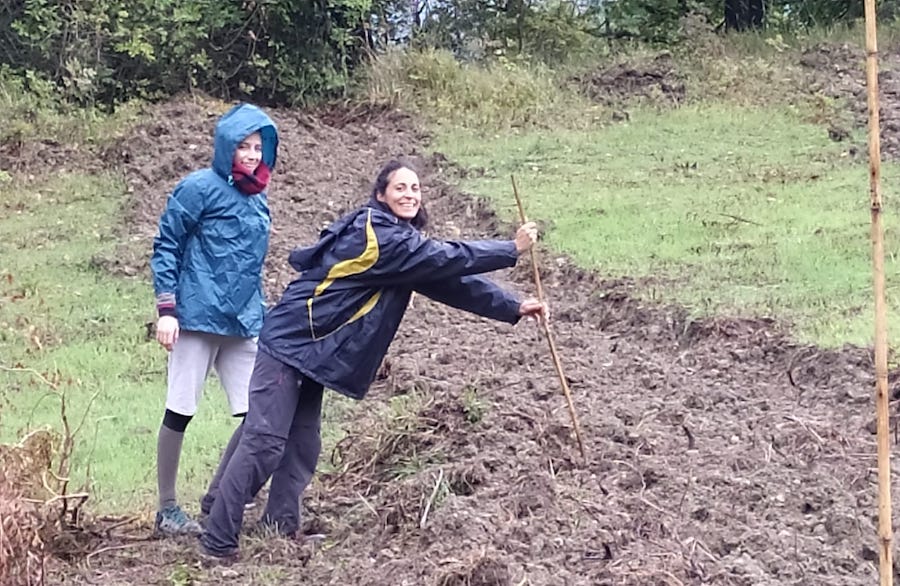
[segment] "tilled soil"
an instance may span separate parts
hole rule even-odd
[[[682,75],[678,71],[672,55],[667,52],[663,52],[643,63],[628,61],[604,68],[574,76],[571,81],[575,83],[586,96],[599,103],[614,108],[626,102],[643,100],[675,107],[685,101],[686,93],[686,85]]]
[[[349,434],[329,455],[336,471],[319,475],[305,498],[307,530],[326,534],[326,541],[304,543],[245,535],[241,560],[229,566],[206,566],[189,542],[137,540],[120,529],[92,543],[93,556],[50,564],[50,584],[320,584],[478,586],[535,585],[682,585],[872,584],[876,579],[876,487],[871,356],[860,348],[826,351],[794,343],[776,324],[763,320],[691,320],[680,308],[645,305],[630,295],[629,282],[608,281],[578,269],[565,258],[544,253],[540,266],[553,314],[553,329],[581,424],[586,458],[580,458],[565,402],[541,332],[531,322],[512,326],[490,322],[416,297],[369,397],[339,422]],[[425,195],[437,237],[481,238],[512,234],[483,203],[448,186],[445,159],[422,154],[426,140],[410,119],[394,112],[364,110],[320,112],[273,111],[283,140],[270,194],[275,230],[266,270],[267,292],[274,300],[293,276],[285,260],[291,247],[312,242],[323,225],[364,201],[378,166],[395,155],[412,155],[424,166]],[[179,99],[154,108],[143,125],[111,152],[112,162],[124,171],[131,193],[124,230],[139,246],[100,263],[127,274],[146,274],[146,255],[167,193],[185,172],[208,164],[212,129],[221,107]],[[532,291],[530,267],[524,259],[517,268],[495,276],[524,295]]]
[[[850,130],[854,128],[863,130],[867,128],[868,115],[866,73],[866,55],[863,48],[847,44],[822,43],[805,51],[800,60],[800,64],[809,76],[808,90],[812,93],[821,95],[834,100],[849,114],[849,126],[843,121],[830,127],[829,134],[833,140],[841,141],[850,139]],[[881,151],[885,159],[897,159],[900,155],[900,47],[889,47],[880,51],[878,56],[879,106]],[[849,149],[852,155],[867,156],[867,146],[864,139],[860,144],[852,145]]]

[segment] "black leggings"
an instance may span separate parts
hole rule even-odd
[[[183,433],[191,420],[193,416],[183,415],[170,410],[166,408],[162,424],[166,427],[176,432]],[[246,415],[247,412],[234,415],[234,417],[243,419]]]

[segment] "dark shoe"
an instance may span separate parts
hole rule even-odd
[[[210,514],[214,502],[214,498],[207,492],[200,500],[200,507],[201,515],[206,516]]]
[[[239,548],[230,548],[223,551],[212,549],[205,543],[203,536],[199,536],[195,550],[203,565],[229,565],[237,561],[240,557]]]

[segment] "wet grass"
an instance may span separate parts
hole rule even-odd
[[[462,187],[488,197],[507,219],[514,220],[514,204],[509,175],[516,174],[529,216],[545,224],[545,246],[572,255],[578,262],[607,276],[636,278],[642,295],[650,299],[687,305],[696,315],[768,315],[791,323],[798,338],[827,346],[869,343],[872,338],[871,265],[867,163],[864,156],[847,156],[846,144],[830,142],[824,128],[803,122],[803,113],[785,108],[750,108],[708,103],[669,111],[635,110],[628,123],[584,131],[505,132],[487,136],[456,128],[443,128],[434,147],[471,170]],[[896,226],[886,215],[888,283],[898,275]],[[897,173],[895,166],[884,166],[884,185],[889,186]],[[889,296],[890,308],[898,308],[897,295]],[[551,299],[566,292],[550,292]]]

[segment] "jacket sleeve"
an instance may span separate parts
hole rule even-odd
[[[153,276],[153,283],[159,315],[176,315],[176,293],[182,261],[187,243],[200,221],[204,206],[203,188],[196,181],[189,177],[180,182],[168,199],[166,207],[160,219],[158,232],[153,242],[153,252],[150,263]]]
[[[373,230],[378,242],[378,259],[369,270],[365,271],[365,279],[389,285],[402,285],[415,286],[419,283],[437,281],[493,271],[514,266],[518,257],[514,241],[509,240],[441,241],[426,238],[414,229],[399,229],[393,226],[376,226]]]
[[[457,278],[450,278],[439,281],[433,281],[417,285],[415,290],[438,302],[488,318],[515,324],[520,320],[519,312],[520,302],[516,296],[498,286],[490,280],[480,275],[474,275]]]

